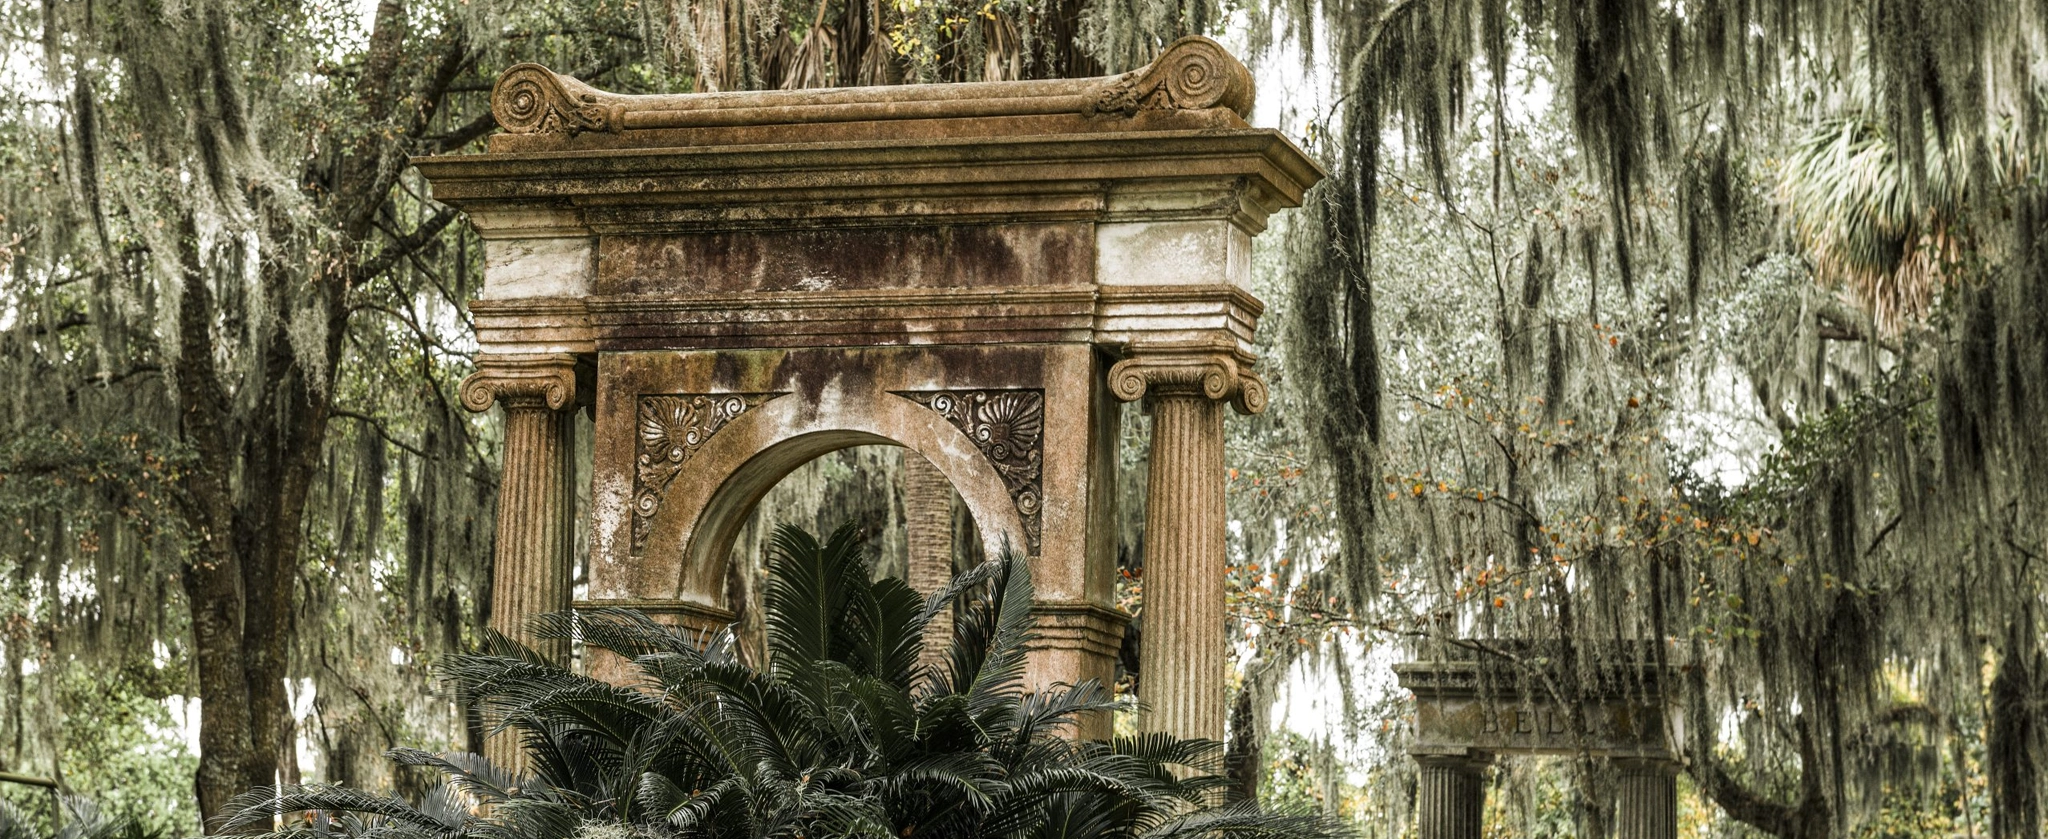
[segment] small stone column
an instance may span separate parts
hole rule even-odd
[[[1618,771],[1615,839],[1676,839],[1677,833],[1675,778],[1678,768],[1675,762],[1663,759],[1614,759],[1613,764]]]
[[[531,616],[570,609],[574,558],[573,411],[577,403],[576,361],[573,356],[485,356],[479,357],[478,370],[461,384],[463,407],[480,412],[497,403],[505,409],[505,436],[494,549],[490,627],[506,636],[519,639],[555,661],[566,663],[569,650],[566,641],[534,639],[525,626]],[[486,742],[487,756],[502,767],[515,768],[523,764],[516,737],[501,734]]]
[[[1246,414],[1264,409],[1265,385],[1248,372],[1249,358],[1223,351],[1138,349],[1136,355],[1113,366],[1109,376],[1112,393],[1124,402],[1146,397],[1153,424],[1148,469],[1143,588],[1144,631],[1141,642],[1140,729],[1185,738],[1223,739],[1226,713],[1225,536],[1223,402],[1230,399]]]
[[[1413,755],[1418,765],[1417,810],[1420,839],[1481,839],[1485,792],[1484,768],[1491,763],[1491,756],[1484,753],[1472,752],[1461,754],[1417,753]]]

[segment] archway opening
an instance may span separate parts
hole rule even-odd
[[[803,463],[777,481],[747,512],[732,541],[728,556],[727,602],[732,604],[742,644],[751,651],[765,650],[765,618],[760,607],[773,533],[780,525],[794,524],[822,539],[849,521],[861,531],[874,577],[899,577],[927,596],[957,573],[983,560],[983,540],[968,506],[948,479],[920,453],[892,444],[863,444],[831,451]]]

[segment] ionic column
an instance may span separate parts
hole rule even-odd
[[[1226,533],[1223,401],[1231,401],[1248,414],[1264,409],[1265,385],[1248,372],[1249,360],[1225,351],[1145,351],[1115,365],[1109,374],[1112,393],[1124,402],[1146,397],[1152,425],[1144,547],[1144,631],[1141,639],[1140,730],[1221,741],[1224,735],[1227,650],[1224,579]]]
[[[1419,754],[1413,755],[1419,769],[1417,797],[1418,832],[1420,839],[1480,839],[1482,832],[1485,790],[1484,771],[1491,757],[1482,753],[1454,754]]]
[[[566,641],[534,639],[525,625],[533,615],[569,610],[574,559],[573,412],[578,400],[575,358],[563,355],[479,357],[479,369],[461,384],[463,407],[479,413],[498,403],[505,411],[503,462],[496,521],[490,628],[522,641],[553,660],[566,663],[568,648]],[[486,742],[486,755],[503,767],[521,765],[517,739],[503,734]]]
[[[1675,780],[1678,768],[1675,762],[1661,759],[1615,759],[1612,764],[1618,769],[1615,839],[1677,839]]]

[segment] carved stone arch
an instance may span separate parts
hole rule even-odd
[[[650,543],[683,546],[676,588],[680,600],[725,610],[725,582],[732,544],[751,511],[767,491],[801,465],[830,452],[859,445],[896,445],[922,455],[941,471],[959,493],[981,533],[985,550],[991,557],[1012,546],[1021,551],[1030,539],[1004,476],[965,430],[923,404],[891,394],[876,394],[871,398],[851,399],[823,408],[796,400],[769,400],[737,416],[698,449],[691,461],[691,480],[670,485],[654,515]]]
[[[1251,292],[1251,238],[1323,176],[1314,162],[1275,131],[1250,127],[1251,73],[1213,41],[1193,36],[1170,44],[1150,66],[1116,77],[850,89],[630,96],[606,92],[532,64],[507,70],[492,94],[500,125],[486,152],[415,159],[440,201],[465,211],[483,243],[485,285],[474,304],[481,384],[464,390],[471,409],[505,405],[508,429],[494,571],[493,624],[515,631],[527,615],[571,606],[575,465],[562,412],[582,397],[584,368],[593,368],[586,607],[629,607],[696,630],[725,625],[732,532],[766,489],[803,461],[852,444],[891,443],[919,451],[958,489],[992,553],[1011,545],[1029,553],[1037,598],[1027,684],[1114,682],[1128,616],[1118,606],[1120,403],[1143,398],[1153,418],[1146,493],[1144,678],[1140,730],[1211,739],[1224,735],[1226,535],[1223,399],[1256,413],[1266,393],[1252,366],[1261,304]],[[1081,726],[1087,737],[1111,733],[1106,714]]]

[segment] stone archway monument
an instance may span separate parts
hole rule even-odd
[[[834,449],[863,444],[900,444],[927,458],[959,491],[993,554],[1009,548],[1030,556],[1040,599],[1030,677],[1036,684],[1110,678],[1127,616],[1115,608],[1114,479],[1120,403],[1144,399],[1153,417],[1146,541],[1145,728],[1220,739],[1225,713],[1223,405],[1257,413],[1266,402],[1251,343],[1262,304],[1248,291],[1251,241],[1275,210],[1296,205],[1321,171],[1281,135],[1246,124],[1254,92],[1246,69],[1212,41],[1187,37],[1140,71],[1096,79],[686,95],[616,96],[534,65],[515,65],[498,80],[491,102],[501,127],[486,153],[417,160],[438,200],[466,211],[485,243],[485,287],[473,307],[480,350],[462,399],[473,411],[501,405],[507,417],[492,624],[515,633],[529,614],[568,607],[575,526],[589,528],[589,604],[635,606],[699,628],[733,620],[726,562],[736,531],[762,493],[799,464]],[[571,411],[593,407],[592,520],[572,521]]]
[[[1481,839],[1485,794],[1484,769],[1500,754],[1563,755],[1606,760],[1616,771],[1613,835],[1618,839],[1677,839],[1676,785],[1682,761],[1676,746],[1684,737],[1685,719],[1670,706],[1671,671],[1653,666],[1642,650],[1618,646],[1619,660],[1582,671],[1537,663],[1519,671],[1509,665],[1472,659],[1395,664],[1398,684],[1413,693],[1416,712],[1410,754],[1418,765],[1417,822],[1419,839]]]

